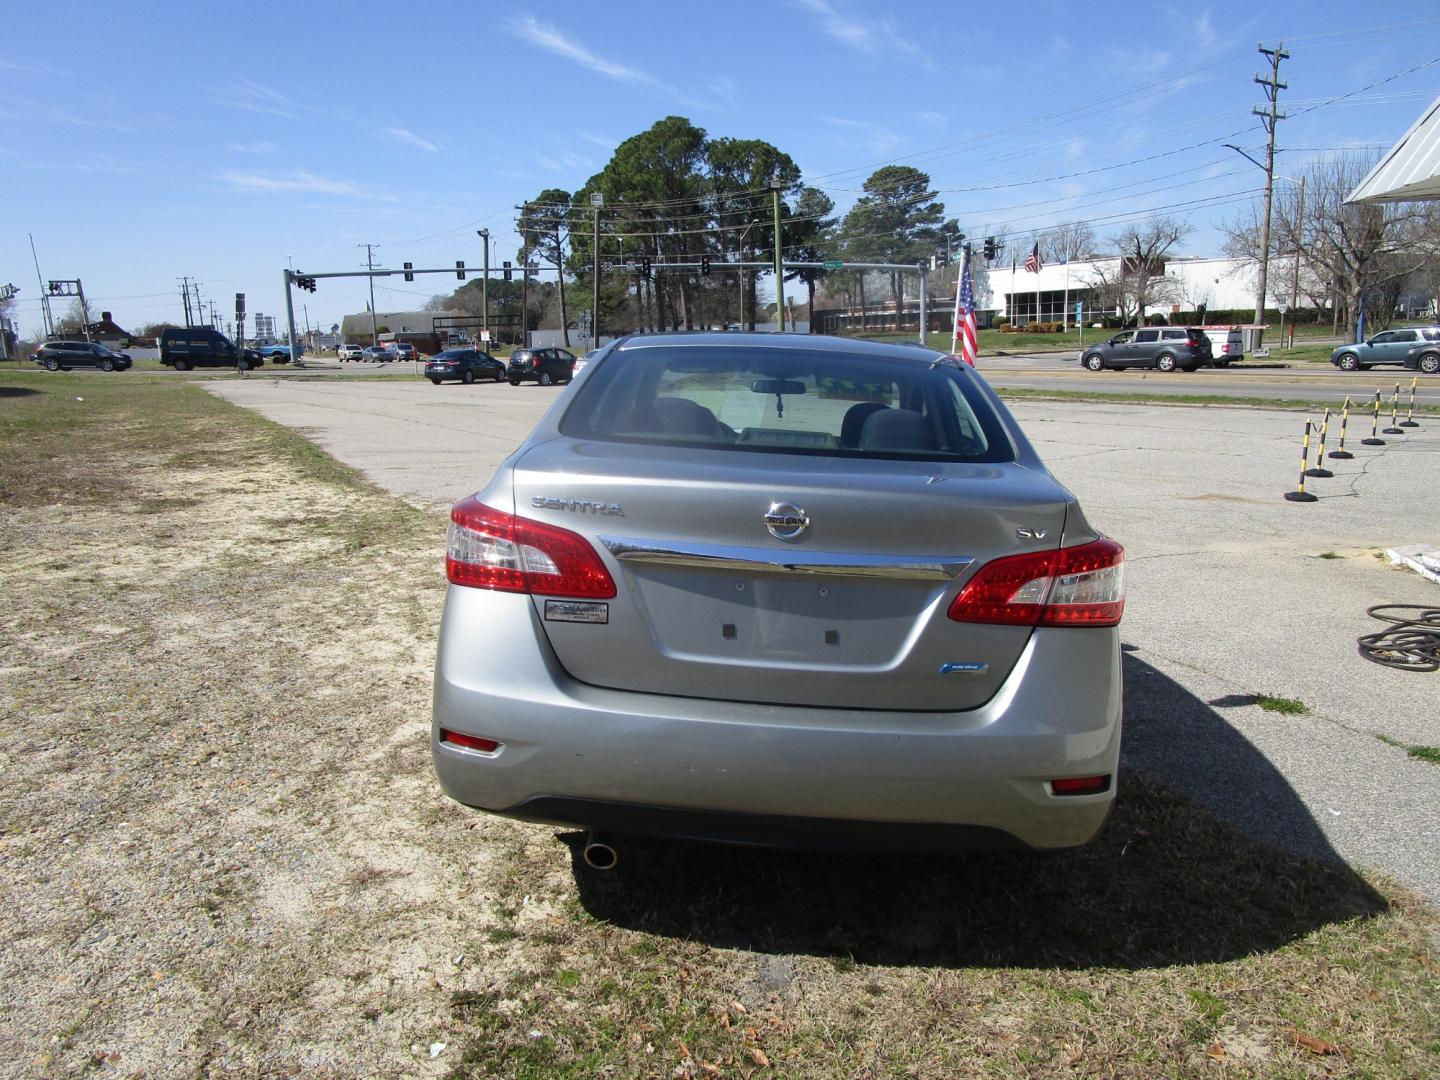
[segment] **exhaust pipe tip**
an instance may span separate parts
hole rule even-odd
[[[583,849],[582,856],[586,865],[593,869],[601,871],[610,871],[615,869],[618,864],[618,852],[612,845],[599,838],[589,837],[586,842]]]

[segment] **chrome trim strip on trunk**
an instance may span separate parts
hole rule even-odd
[[[971,556],[939,556],[935,557],[805,551],[792,553],[773,549],[694,543],[660,542],[602,535],[597,538],[613,556],[623,562],[754,572],[944,581],[956,579],[975,561]]]

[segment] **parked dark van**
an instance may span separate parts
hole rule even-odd
[[[160,362],[181,372],[196,367],[234,367],[240,370],[261,366],[265,360],[256,352],[247,348],[240,355],[234,343],[211,327],[165,328],[157,340]]]

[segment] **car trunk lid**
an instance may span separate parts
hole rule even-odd
[[[617,689],[767,703],[878,709],[953,710],[977,707],[993,696],[1023,651],[1032,629],[950,621],[947,606],[970,575],[992,557],[1058,547],[1070,496],[1050,476],[1015,463],[945,463],[655,447],[561,438],[534,446],[513,468],[516,513],[580,533],[601,554],[618,587],[600,622],[568,621],[574,610],[534,597],[543,630],[562,665],[581,682]]]

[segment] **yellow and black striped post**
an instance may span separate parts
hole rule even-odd
[[[1286,501],[1299,502],[1312,502],[1317,501],[1317,497],[1305,491],[1305,479],[1309,466],[1309,441],[1312,424],[1311,420],[1307,418],[1305,422],[1302,443],[1302,454],[1298,487],[1295,491],[1285,492],[1284,497]]]
[[[1351,402],[1348,394],[1344,401],[1341,416],[1341,421],[1339,445],[1338,450],[1330,452],[1329,458],[1339,460],[1352,459],[1354,455],[1350,452],[1345,450],[1345,443],[1348,424],[1348,416]]]
[[[1392,416],[1391,421],[1391,426],[1383,429],[1383,434],[1405,434],[1406,432],[1401,428],[1397,426],[1398,416],[1398,406],[1400,391],[1400,384],[1396,383],[1393,390],[1391,405]]]
[[[1326,407],[1320,431],[1318,448],[1314,466],[1307,469],[1304,475],[1316,478],[1330,478],[1334,475],[1332,471],[1324,467],[1323,463],[1326,455],[1326,442],[1328,431],[1328,424],[1330,416],[1330,409]]]
[[[1412,428],[1420,426],[1418,422],[1414,420],[1414,410],[1416,399],[1416,391],[1418,380],[1418,375],[1412,378],[1412,383],[1410,388],[1409,401],[1407,420],[1400,422],[1398,426],[1404,428]]]
[[[1372,432],[1370,437],[1361,440],[1362,445],[1377,446],[1386,445],[1386,441],[1378,437],[1378,418],[1381,401],[1381,390],[1377,389],[1373,398],[1372,417]]]

